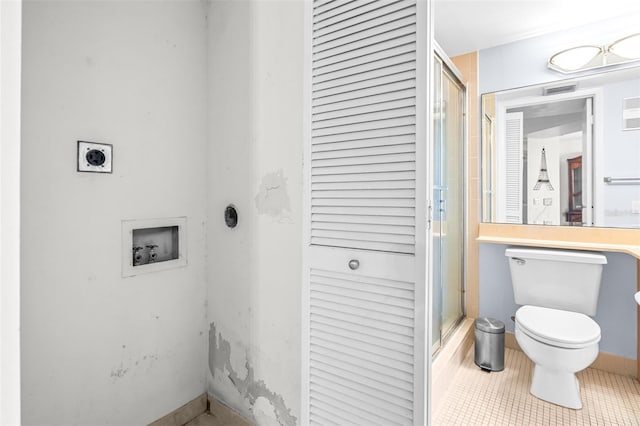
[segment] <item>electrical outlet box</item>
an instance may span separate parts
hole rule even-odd
[[[106,144],[82,141],[78,141],[77,150],[77,158],[78,162],[77,171],[82,172],[107,173],[112,173],[112,145]]]

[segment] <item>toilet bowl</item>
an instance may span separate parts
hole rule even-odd
[[[596,314],[603,265],[607,263],[605,256],[599,253],[562,250],[518,248],[510,247],[504,253],[508,257],[516,305],[522,305],[515,314],[515,336],[522,350],[535,365],[530,390],[533,395],[543,400],[573,409],[582,409],[579,383],[575,373],[586,368],[597,358],[602,330],[591,317]]]
[[[535,396],[543,400],[573,409],[582,409],[579,383],[575,373],[588,367],[597,357],[599,349],[600,331],[598,324],[586,315],[573,312],[534,306],[523,306],[516,312],[515,335],[520,347],[535,365],[530,391]]]

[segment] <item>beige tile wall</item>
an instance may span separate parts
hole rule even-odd
[[[478,244],[476,240],[478,233],[479,205],[479,180],[480,140],[478,94],[478,56],[476,51],[451,58],[454,64],[463,75],[467,89],[467,98],[468,108],[467,121],[468,125],[467,150],[468,165],[467,170],[467,214],[468,218],[467,237],[467,257],[466,261],[467,279],[466,306],[468,318],[476,318],[479,313],[479,285],[478,278],[479,274],[478,251]]]

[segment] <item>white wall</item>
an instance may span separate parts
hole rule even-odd
[[[205,391],[207,338],[206,323],[205,247],[206,111],[206,24],[203,6],[199,1],[163,2],[68,1],[44,2],[24,2],[23,42],[22,177],[22,419],[24,424],[105,425],[145,424],[164,415]],[[127,278],[121,278],[121,220],[187,216],[188,267]],[[113,175],[76,173],[76,140],[112,143],[114,150]]]
[[[603,121],[604,135],[600,145],[602,154],[599,165],[600,175],[596,176],[596,193],[601,195],[602,203],[597,203],[597,217],[603,226],[640,228],[640,214],[634,214],[632,210],[633,202],[640,202],[640,185],[613,185],[605,184],[602,178],[606,176],[615,178],[634,177],[640,177],[640,130],[623,130],[623,103],[625,98],[640,97],[640,71],[636,72],[637,79],[607,84],[603,88],[603,102],[604,116]]]
[[[210,323],[210,339],[208,392],[261,424],[293,424],[299,421],[300,405],[300,316],[302,245],[302,149],[303,3],[294,1],[255,1],[251,2],[213,1],[209,12],[210,106],[209,124],[210,128],[208,228],[208,316]],[[224,207],[231,202],[238,208],[239,222],[235,229],[226,228],[223,218]]]
[[[19,254],[20,242],[19,238],[20,222],[20,106],[21,10],[21,1],[0,1],[0,199],[0,385],[0,425],[20,425],[20,263]]]

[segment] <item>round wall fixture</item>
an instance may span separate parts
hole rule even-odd
[[[238,215],[235,207],[231,204],[226,207],[224,214],[224,217],[226,225],[230,228],[235,228],[238,222]]]

